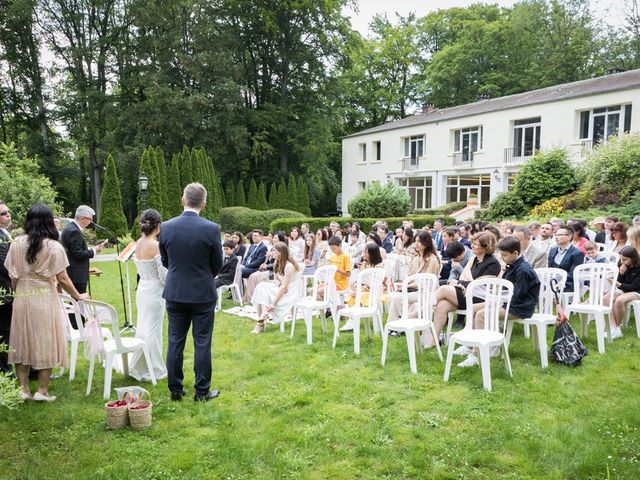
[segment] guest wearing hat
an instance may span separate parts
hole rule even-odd
[[[607,236],[605,228],[605,224],[606,220],[604,217],[595,217],[591,223],[591,225],[596,231],[595,242],[605,244]]]

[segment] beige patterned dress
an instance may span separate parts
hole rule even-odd
[[[45,239],[33,265],[27,262],[28,237],[24,235],[12,240],[5,264],[11,278],[17,280],[13,307],[10,342],[9,363],[29,365],[35,369],[48,369],[58,366],[67,367],[65,324],[56,289],[55,277],[68,266],[67,256],[62,245],[57,241]]]

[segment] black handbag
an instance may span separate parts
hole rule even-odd
[[[553,343],[551,350],[551,354],[552,358],[555,362],[570,366],[577,366],[581,364],[581,361],[589,352],[577,336],[568,322],[562,322],[556,326]]]

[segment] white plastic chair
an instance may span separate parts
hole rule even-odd
[[[339,332],[339,324],[340,316],[352,320],[353,326],[354,354],[360,354],[360,319],[367,319],[364,324],[365,333],[370,339],[370,326],[368,318],[372,318],[374,322],[381,320],[377,314],[385,276],[387,272],[382,268],[368,268],[359,273],[357,279],[355,304],[351,307],[346,307],[337,311],[337,315],[334,316],[334,329],[333,348],[335,348]],[[364,285],[369,287],[369,297],[368,306],[363,306],[361,300]],[[382,326],[379,324],[379,331],[382,331]]]
[[[640,300],[636,300],[627,304],[626,314],[624,321],[624,327],[628,327],[629,322],[630,318],[631,309],[633,309],[636,328],[638,338],[640,338]]]
[[[540,353],[541,364],[542,368],[548,368],[548,358],[547,327],[555,324],[556,320],[556,316],[553,311],[554,307],[554,293],[552,289],[552,279],[555,279],[557,287],[561,293],[564,288],[568,274],[565,270],[556,268],[539,268],[535,270],[541,284],[537,311],[531,318],[523,319],[509,320],[507,325],[506,334],[506,343],[509,345],[514,323],[533,326],[533,334],[532,338],[533,342],[534,350],[538,349]]]
[[[381,364],[385,365],[389,331],[405,332],[407,344],[410,366],[412,373],[417,373],[415,349],[417,343],[421,352],[423,346],[420,342],[420,336],[414,333],[426,330],[430,331],[436,347],[440,360],[443,360],[442,354],[433,322],[432,323],[433,307],[435,300],[435,291],[439,284],[438,278],[434,274],[428,273],[410,275],[402,283],[403,307],[403,313],[399,319],[387,322],[383,330],[382,337],[383,343],[381,359]],[[409,318],[408,290],[409,284],[413,284],[417,289],[417,318]]]
[[[312,292],[310,296],[305,295],[300,301],[295,304],[292,317],[290,338],[293,338],[295,329],[297,311],[302,310],[306,327],[307,339],[307,344],[312,345],[312,320],[315,312],[318,313],[322,323],[323,332],[327,332],[325,312],[327,308],[331,309],[332,316],[336,315],[336,306],[333,302],[335,295],[335,273],[338,268],[334,265],[327,265],[320,267],[314,272],[312,288]],[[318,290],[320,285],[324,285],[323,290],[322,299],[318,299]]]
[[[571,303],[565,309],[568,317],[571,313],[580,313],[581,327],[581,336],[586,337],[588,321],[587,317],[581,314],[593,315],[595,320],[598,350],[602,354],[605,350],[604,342],[605,330],[609,341],[611,344],[611,330],[609,320],[605,321],[605,315],[609,316],[611,312],[611,305],[604,305],[604,296],[617,281],[618,269],[617,264],[607,263],[593,263],[576,266],[573,275],[574,281],[574,292]],[[588,295],[583,299],[581,285],[588,285]]]
[[[595,242],[598,248],[599,252],[604,252],[608,250],[610,250],[606,244],[602,243]]]
[[[103,397],[105,400],[109,398],[113,368],[114,355],[122,355],[123,371],[125,376],[129,376],[128,365],[128,354],[139,350],[143,351],[153,385],[156,385],[156,379],[147,347],[145,341],[139,338],[120,336],[117,313],[113,306],[106,303],[90,300],[80,300],[78,306],[80,311],[87,322],[97,321],[99,325],[104,323],[110,326],[113,338],[108,340],[101,339],[101,351],[91,355],[86,394],[90,394],[94,369],[97,356],[105,355],[105,373]],[[90,327],[85,324],[85,332]]]
[[[618,264],[620,257],[619,253],[611,251],[606,251],[604,253],[606,260],[608,263],[612,263],[616,265]]]
[[[507,280],[495,278],[476,279],[467,286],[466,297],[469,316],[473,311],[473,297],[479,297],[484,298],[485,320],[485,329],[472,329],[473,320],[467,317],[467,323],[464,329],[452,335],[449,343],[444,375],[444,382],[448,381],[454,352],[456,344],[464,345],[471,348],[478,348],[480,356],[480,364],[482,372],[483,385],[486,390],[491,391],[490,354],[491,347],[503,347],[503,354],[507,371],[511,377],[513,376],[508,352],[508,346],[504,332],[506,327],[511,298],[513,294],[513,284]],[[505,311],[503,321],[505,326],[500,331],[500,310],[504,304]]]
[[[243,305],[243,292],[242,271],[242,267],[241,257],[239,257],[237,263],[233,281],[231,284],[218,287],[217,292],[217,300],[216,311],[221,310],[222,294],[226,291],[231,291],[233,301],[240,304],[241,308]]]

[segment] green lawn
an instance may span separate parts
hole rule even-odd
[[[449,384],[442,381],[444,367],[433,350],[418,358],[418,375],[410,374],[404,338],[391,339],[386,367],[380,366],[381,338],[363,342],[361,356],[355,357],[350,334],[342,335],[334,351],[329,334],[324,336],[318,323],[314,330],[314,344],[307,347],[302,322],[293,341],[271,326],[263,336],[251,335],[252,321],[220,313],[215,319],[213,386],[221,389],[221,397],[207,405],[193,403],[192,347],[188,347],[185,373],[188,396],[181,402],[170,402],[165,380],[154,387],[147,385],[154,402],[154,426],[143,432],[105,430],[102,393],[103,370],[98,369],[91,396],[84,395],[88,362],[80,361],[76,379],[71,384],[66,377],[52,381],[51,392],[59,397],[53,404],[26,403],[15,411],[0,410],[0,432],[3,448],[0,458],[0,478],[102,478],[106,479],[217,478],[299,479],[352,478],[590,479],[640,478],[640,343],[631,328],[602,355],[597,353],[593,326],[585,343],[591,352],[578,369],[553,366],[542,372],[537,355],[517,328],[510,349],[515,378],[509,379],[499,358],[492,361],[493,393],[484,392],[479,369],[454,370]],[[114,303],[121,313],[116,263],[97,264],[106,273],[93,284],[94,298]],[[136,384],[115,374],[113,387]]]

